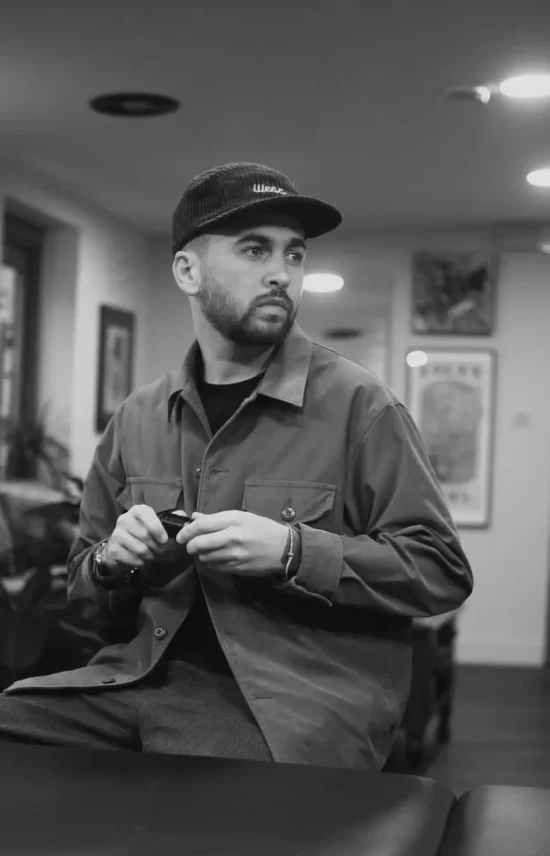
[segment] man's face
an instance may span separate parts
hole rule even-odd
[[[238,227],[211,235],[201,258],[201,282],[196,298],[203,314],[210,324],[227,339],[239,345],[274,346],[282,342],[289,332],[296,315],[303,287],[305,244],[302,230],[298,223],[288,217],[263,217],[260,225],[251,221],[241,223]]]

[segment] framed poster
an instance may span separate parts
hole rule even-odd
[[[496,285],[498,272],[498,255],[481,252],[439,253],[417,252],[412,257],[412,313],[411,324],[412,332],[418,334],[484,335],[489,337],[494,331]]]
[[[100,306],[100,329],[97,396],[96,402],[96,431],[103,432],[114,412],[131,391],[133,375],[134,314],[107,306]]]
[[[408,375],[408,406],[420,432],[431,462],[442,488],[455,523],[461,527],[485,527],[489,525],[491,503],[496,355],[490,350],[421,349],[407,353]]]

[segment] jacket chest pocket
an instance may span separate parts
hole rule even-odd
[[[268,481],[246,480],[245,485],[242,509],[283,523],[305,523],[329,529],[335,500],[335,486],[329,484],[292,481]]]
[[[171,481],[164,481],[147,478],[134,477],[129,479],[118,497],[118,502],[128,511],[133,505],[144,504],[151,507],[156,513],[166,510],[175,508],[184,509],[183,498],[182,482],[177,480]]]

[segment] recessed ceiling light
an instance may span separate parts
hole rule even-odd
[[[306,291],[320,293],[327,293],[341,290],[344,284],[343,278],[337,275],[325,273],[317,273],[313,274],[309,274],[304,277],[304,288]]]
[[[96,112],[110,116],[138,118],[158,116],[177,111],[181,105],[177,100],[167,96],[149,93],[137,92],[125,92],[123,93],[115,93],[99,96],[90,101],[90,108]]]
[[[541,169],[535,170],[529,173],[526,178],[527,182],[533,186],[548,188],[550,187],[550,168]]]
[[[532,99],[550,97],[550,75],[546,74],[532,74],[511,77],[504,80],[499,87],[500,93],[510,98],[525,99]]]

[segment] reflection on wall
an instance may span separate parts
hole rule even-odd
[[[341,292],[326,295],[304,293],[297,320],[302,329],[315,341],[370,369],[383,381],[391,384],[390,375],[390,338],[393,289],[387,288],[379,291],[365,292],[358,294],[348,290],[344,287]],[[331,338],[326,333],[331,329],[345,330],[350,328],[357,329],[360,333],[355,337]]]

